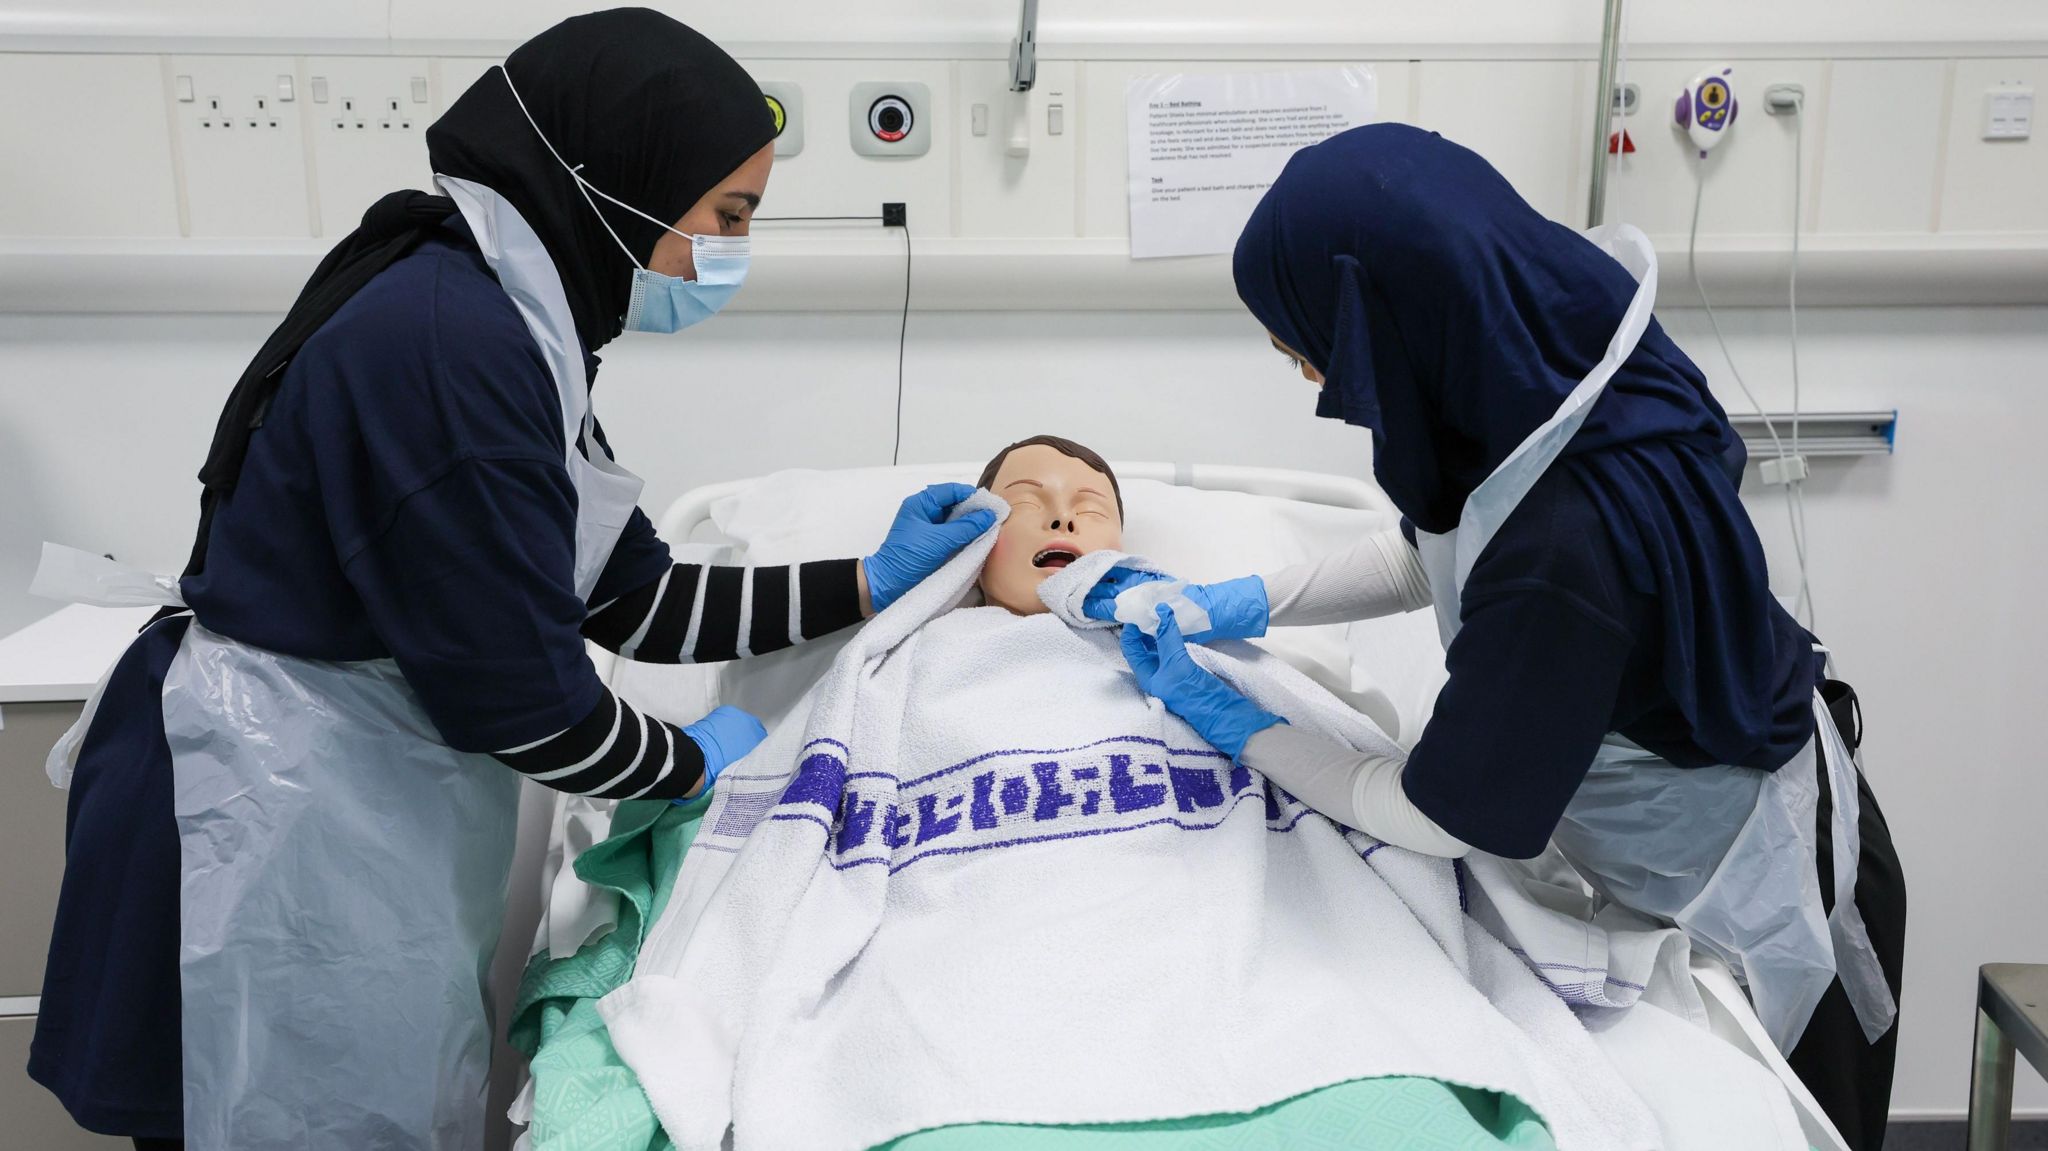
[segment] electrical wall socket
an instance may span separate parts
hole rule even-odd
[[[1985,120],[1982,136],[1984,140],[2024,140],[2030,137],[2035,93],[2030,87],[2002,85],[1985,92]]]
[[[192,236],[309,236],[311,229],[300,104],[280,100],[279,77],[297,72],[292,59],[254,56],[173,57],[170,70],[176,92],[184,88],[177,78],[190,77],[193,101],[171,100],[186,195],[187,225]]]
[[[308,58],[306,66],[314,91],[326,90],[328,103],[310,106],[314,117],[311,138],[318,204],[319,235],[337,238],[356,227],[367,207],[384,194],[404,187],[432,190],[423,133],[436,114],[430,63],[427,59],[356,57]]]

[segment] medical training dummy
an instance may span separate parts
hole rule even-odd
[[[1655,1120],[1556,993],[1462,910],[1464,876],[1452,860],[1396,848],[1325,817],[1248,758],[1249,731],[1199,732],[1141,689],[1124,652],[1139,636],[1083,617],[1083,598],[1111,563],[1145,564],[1122,553],[1123,507],[1116,477],[1092,450],[1040,436],[999,453],[966,508],[993,508],[1005,519],[863,628],[765,743],[722,778],[628,982],[599,1003],[610,1039],[678,1148],[932,1151],[971,1142],[1026,1148],[1112,1124],[1118,1132],[1242,1127],[1231,1138],[1279,1140],[1282,1132],[1395,1109],[1404,1117],[1377,1146],[1637,1148],[1659,1146]],[[1391,755],[1394,745],[1365,719],[1279,660],[1245,643],[1210,650],[1158,648],[1149,675],[1212,675],[1280,721],[1351,750]]]

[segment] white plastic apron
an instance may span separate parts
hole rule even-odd
[[[1814,696],[1816,739],[1775,773],[1734,767],[1681,769],[1613,734],[1605,740],[1552,839],[1590,883],[1616,902],[1672,921],[1745,978],[1765,1028],[1781,1051],[1789,1053],[1838,969],[1869,1039],[1888,1030],[1896,1010],[1853,898],[1858,856],[1856,778],[1848,753],[1818,693]],[[1645,236],[1631,225],[1610,225],[1585,234],[1637,278],[1639,287],[1599,364],[1569,393],[1553,416],[1528,436],[1466,500],[1457,529],[1443,535],[1416,531],[1420,560],[1429,579],[1442,638],[1447,648],[1459,631],[1461,594],[1477,557],[1582,425],[1609,380],[1632,353],[1651,320],[1657,285],[1656,256]],[[1816,747],[1824,740],[1831,774],[1835,911],[1824,918],[1814,857],[1817,800]]]
[[[516,823],[518,776],[490,757],[447,747],[392,660],[334,663],[283,656],[216,635],[194,623],[165,678],[163,719],[172,755],[181,850],[181,945],[186,1141],[197,1151],[267,1147],[481,1151],[492,1034],[486,980],[502,922]],[[536,235],[508,204],[479,184],[442,179],[544,354],[560,396],[568,468],[578,499],[575,583],[587,601],[640,495],[641,482],[611,461],[594,440],[584,362],[558,274]],[[90,602],[181,604],[174,581],[66,549],[47,549],[43,588]],[[96,708],[90,707],[50,757],[51,778],[67,777]]]

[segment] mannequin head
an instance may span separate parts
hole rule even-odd
[[[1123,511],[1119,486],[1109,465],[1091,449],[1060,437],[1036,436],[1009,446],[988,463],[977,483],[1007,501],[1012,507],[982,571],[980,586],[987,603],[1024,616],[1047,611],[1037,594],[1038,584],[1072,560],[1095,550],[1121,548]]]

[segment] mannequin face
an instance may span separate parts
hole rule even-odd
[[[676,233],[710,236],[747,236],[752,216],[764,193],[773,161],[773,144],[764,146],[704,196],[681,218],[672,225],[676,231],[662,234],[646,265],[654,272],[687,280],[697,278],[689,239]]]
[[[1047,612],[1037,593],[1038,585],[1073,559],[1096,550],[1121,548],[1123,523],[1109,478],[1081,461],[1046,445],[1030,445],[1010,452],[989,487],[1012,506],[983,569],[980,586],[988,603],[1023,616]]]

